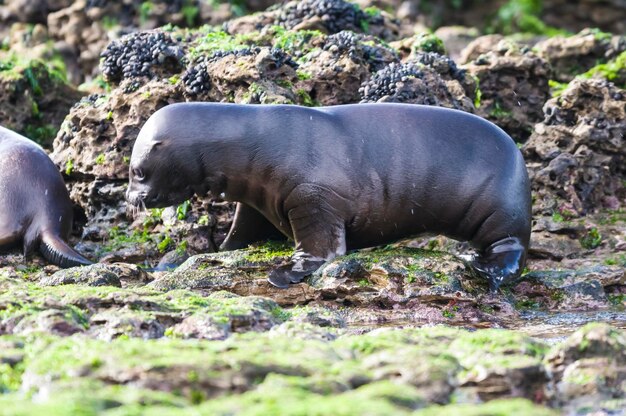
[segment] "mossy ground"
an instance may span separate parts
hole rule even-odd
[[[359,415],[414,414],[438,414],[443,411],[463,415],[506,415],[519,411],[550,415],[555,413],[526,399],[503,399],[483,404],[434,405],[430,386],[437,384],[447,387],[443,402],[448,402],[456,385],[455,378],[483,367],[486,361],[501,363],[506,357],[517,367],[526,359],[540,361],[551,349],[545,344],[511,331],[482,330],[474,332],[448,327],[379,330],[368,334],[343,336],[334,341],[305,340],[272,332],[239,334],[222,341],[208,341],[171,339],[149,340],[121,338],[108,342],[77,335],[62,337],[48,335],[0,336],[0,344],[4,347],[0,355],[0,405],[4,415],[40,414],[108,414],[123,415],[146,414],[212,414]]]

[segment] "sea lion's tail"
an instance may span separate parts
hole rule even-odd
[[[92,262],[81,255],[72,248],[57,235],[50,233],[43,233],[39,247],[40,251],[45,258],[52,263],[64,268],[93,264]]]

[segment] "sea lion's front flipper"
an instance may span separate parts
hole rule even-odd
[[[472,262],[473,267],[482,275],[488,279],[491,291],[495,292],[499,288],[501,284],[506,283],[521,275],[522,271],[522,266],[525,260],[526,251],[523,245],[517,237],[507,237],[492,244],[475,258]]]
[[[220,251],[229,251],[244,248],[253,243],[265,240],[272,240],[281,241],[287,239],[274,225],[255,209],[243,203],[238,203],[236,209],[232,225],[226,238],[220,247]]]
[[[338,199],[335,194],[329,194],[322,188],[310,185],[302,185],[290,195],[286,202],[288,208],[288,216],[296,245],[296,251],[290,260],[271,272],[268,279],[275,287],[286,288],[292,283],[298,283],[316,270],[323,264],[336,256],[345,254],[346,249],[345,232],[345,221],[340,213],[342,204],[334,200],[329,200],[328,197]]]
[[[49,232],[44,232],[41,237],[41,241],[39,246],[39,250],[46,259],[52,263],[64,268],[91,264],[93,263],[81,255],[72,248],[57,235]]]

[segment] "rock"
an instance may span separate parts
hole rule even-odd
[[[244,33],[259,29],[265,26],[278,25],[287,29],[302,30],[318,30],[328,34],[333,34],[345,30],[373,35],[385,40],[392,40],[397,36],[399,29],[397,22],[386,13],[379,10],[372,13],[366,13],[357,6],[344,0],[296,0],[287,2],[274,9],[269,9],[264,12],[231,20],[224,25],[227,32],[231,34],[238,33]]]
[[[197,313],[186,318],[179,324],[173,327],[172,334],[177,337],[206,339],[213,340],[224,339],[234,333],[240,333],[252,331],[257,332],[266,331],[283,322],[289,316],[273,300],[256,297],[241,297],[226,293],[221,298],[219,292],[211,298],[220,299],[220,310]]]
[[[362,252],[340,257],[326,264],[302,284],[292,285],[288,289],[277,291],[267,283],[267,273],[289,257],[292,248],[284,249],[271,246],[260,246],[247,250],[193,256],[173,272],[161,273],[150,286],[159,290],[189,289],[210,292],[224,290],[244,296],[256,295],[273,298],[281,307],[320,301],[353,307],[353,313],[337,321],[338,318],[296,318],[308,322],[329,322],[323,325],[341,326],[344,319],[352,325],[367,325],[401,321],[440,322],[494,322],[516,314],[508,304],[501,299],[490,298],[485,282],[468,272],[463,262],[449,254],[406,248],[391,248]],[[294,312],[296,317],[303,315]]]
[[[24,335],[39,334],[47,334],[67,336],[85,331],[84,322],[80,321],[80,315],[68,314],[67,311],[57,310],[51,308],[36,314],[22,317],[11,330],[11,333]]]
[[[98,75],[96,71],[101,51],[111,39],[107,31],[102,24],[96,22],[86,13],[88,1],[84,0],[80,0],[72,3],[69,7],[61,9],[47,16],[47,24],[51,36],[58,41],[63,42],[66,49],[78,58],[79,66],[83,75],[80,80],[90,79]],[[115,32],[111,36],[116,36]]]
[[[338,335],[338,331],[333,328],[323,328],[314,324],[289,321],[272,328],[270,333],[279,336],[285,336],[291,338],[305,340],[309,340],[332,341],[336,339]]]
[[[446,49],[441,39],[437,36],[429,31],[424,31],[413,35],[390,43],[390,45],[400,53],[403,61],[415,56],[415,54],[420,54],[424,52],[432,52],[441,55],[446,55]]]
[[[599,2],[592,0],[585,0],[574,3],[569,2],[566,0],[547,0],[542,3],[542,18],[547,24],[573,31],[577,31],[591,27],[614,33],[626,33],[626,7],[622,1],[618,0],[610,0]]]
[[[468,64],[481,56],[498,49],[498,45],[505,39],[503,35],[497,34],[493,34],[491,35],[486,35],[478,37],[472,41],[460,52],[460,56],[458,62],[462,64]]]
[[[201,99],[205,101],[232,101],[242,103],[274,103],[281,104],[295,103],[299,98],[288,88],[282,85],[290,85],[297,80],[295,68],[298,67],[284,51],[274,48],[264,46],[260,47],[247,47],[233,51],[211,50],[188,67],[182,77],[186,95],[195,100]]]
[[[175,87],[169,83],[155,81],[148,83],[133,93],[124,93],[123,86],[112,91],[110,96],[93,95],[80,101],[72,108],[54,142],[54,150],[50,157],[66,176],[71,187],[70,196],[85,212],[87,219],[86,229],[98,240],[109,237],[109,231],[112,227],[127,224],[125,194],[128,172],[128,164],[133,144],[141,126],[153,112],[169,103],[182,100]]]
[[[528,302],[537,307],[542,306],[550,309],[573,310],[591,310],[609,308],[609,302],[605,290],[615,286],[620,287],[626,284],[626,272],[624,268],[615,266],[595,266],[588,268],[582,268],[575,270],[560,270],[532,271],[524,275],[517,284],[513,286],[512,291],[520,303]]]
[[[304,303],[314,298],[314,291],[306,285],[295,285],[286,290],[276,291],[266,278],[269,270],[289,258],[292,252],[291,248],[275,248],[271,246],[262,246],[248,250],[241,250],[193,256],[172,272],[165,273],[149,285],[159,290],[187,289],[202,290],[211,292],[225,290],[243,296],[269,296],[281,305],[291,305],[299,303]]]
[[[19,58],[13,53],[0,52],[0,124],[25,136],[45,147],[50,147],[54,135],[72,104],[83,95],[68,84],[62,71],[54,62],[49,62],[39,59]]]
[[[471,297],[466,291],[474,292],[484,282],[470,281],[467,277],[465,265],[453,256],[443,253],[404,248],[393,250],[378,250],[340,257],[326,264],[311,277],[309,284],[321,292],[321,296],[326,299],[333,299],[337,302],[358,306],[373,304],[383,305],[388,307],[413,304],[417,301],[452,300],[456,302],[468,301]]]
[[[151,281],[151,277],[144,271],[135,265],[119,263],[117,264],[107,264],[98,263],[91,265],[60,270],[50,275],[44,275],[39,282],[42,286],[53,286],[69,284],[83,284],[89,286],[109,286],[122,287],[142,286]]]
[[[15,20],[27,23],[45,23],[47,15],[50,13],[70,6],[72,2],[69,0],[8,0],[2,2],[3,6],[0,7],[1,13],[3,19],[12,21]]]
[[[437,28],[434,33],[443,43],[450,58],[459,63],[465,63],[475,58],[467,58],[461,59],[461,52],[473,41],[479,37],[479,32],[475,27],[453,26],[444,26]],[[478,53],[479,56],[482,53]]]
[[[564,235],[560,234],[556,235],[550,232],[545,231],[539,231],[531,233],[531,240],[529,250],[529,254],[535,258],[548,258],[557,260],[561,260],[565,258],[572,258],[581,253],[583,250],[578,239],[573,238],[568,235]]]
[[[472,334],[468,334],[453,341],[448,348],[451,354],[457,358],[461,366],[467,370],[459,378],[459,388],[471,397],[475,395],[481,400],[485,401],[503,396],[512,397],[540,397],[548,377],[542,365],[541,360],[547,349],[546,345],[532,338],[522,335],[500,330],[484,330]]]
[[[551,71],[547,62],[527,48],[505,41],[497,43],[495,49],[479,56],[464,66],[468,73],[476,77],[480,95],[475,101],[477,114],[493,122],[504,130],[518,142],[524,142],[530,135],[535,124],[543,119],[542,106],[549,97],[549,90],[548,81],[551,76]]]
[[[566,212],[574,216],[594,211],[609,203],[613,209],[620,206],[626,197],[624,182],[626,175],[626,141],[622,135],[626,128],[625,91],[604,80],[596,79],[574,79],[561,95],[548,101],[543,108],[544,120],[535,126],[533,133],[523,148],[532,184],[534,199],[533,213],[549,215],[553,212]]]
[[[442,106],[471,112],[475,111],[472,99],[475,85],[472,79],[464,71],[457,68],[455,63],[447,57],[431,52],[416,53],[413,59],[400,64],[392,63],[374,74],[370,80],[363,83],[359,90],[362,98],[360,102],[399,102]]]
[[[154,339],[164,337],[165,328],[156,318],[132,311],[118,310],[114,311],[105,311],[97,313],[90,317],[89,323],[92,328],[91,332],[93,337],[107,341],[110,341],[121,336],[145,339]]]
[[[95,264],[90,266],[80,267],[75,267],[59,271],[52,275],[44,277],[39,283],[45,286],[53,286],[57,285],[83,283],[89,286],[112,286],[121,287],[121,283],[117,275],[109,270],[106,265],[100,264]]]
[[[539,42],[534,48],[539,56],[548,61],[553,69],[554,79],[561,82],[569,82],[577,75],[585,72],[600,63],[604,63],[618,56],[622,51],[626,50],[626,36],[613,36],[595,29],[585,29],[575,35],[566,37],[562,36],[555,36]]]
[[[314,50],[301,59],[301,63],[298,69],[298,74],[304,74],[306,79],[296,85],[302,87],[297,93],[306,93],[314,103],[321,105],[333,105],[357,102],[360,98],[359,93],[359,87],[377,71],[394,62],[398,62],[398,57],[394,50],[384,45],[374,37],[355,34],[348,31],[343,31],[324,38],[319,44],[320,49]]]
[[[587,325],[568,338],[563,344],[555,346],[545,357],[546,367],[552,376],[555,388],[552,392],[551,399],[558,405],[566,404],[566,408],[575,408],[585,405],[602,408],[602,401],[612,398],[623,398],[625,394],[623,386],[626,381],[626,372],[623,368],[626,361],[625,349],[626,339],[623,333],[605,324],[596,323]]]
[[[100,70],[106,82],[119,83],[122,79],[168,77],[180,72],[182,68],[182,60],[184,52],[180,44],[173,39],[170,34],[160,31],[152,32],[137,32],[123,37],[108,44],[106,48],[101,54]],[[153,72],[157,69],[161,71],[157,74]]]

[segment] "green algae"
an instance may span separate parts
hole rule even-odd
[[[30,105],[31,113],[24,125],[19,127],[19,133],[24,134],[32,140],[44,146],[49,145],[56,135],[58,127],[51,124],[45,118],[42,110],[48,111],[47,107],[42,106],[45,102],[45,95],[50,93],[50,89],[56,90],[63,87],[67,88],[66,68],[63,60],[57,57],[48,60],[36,59],[20,56],[11,52],[0,54],[0,82],[3,82],[5,93],[22,97],[26,100],[26,105]]]
[[[239,396],[220,399],[205,403],[197,409],[200,414],[228,415],[287,415],[316,416],[335,415],[339,416],[362,415],[402,415],[409,414],[412,409],[421,404],[416,389],[406,386],[389,386],[386,382],[379,385],[368,385],[340,394],[327,396],[294,387],[277,389],[272,386],[260,386],[259,390],[246,393]]]
[[[441,326],[437,326],[426,329],[422,329],[412,328],[399,331],[389,329],[381,330],[375,332],[357,336],[348,336],[338,339],[335,343],[338,347],[347,349],[358,355],[367,355],[387,349],[392,349],[408,345],[414,345],[424,351],[432,349],[439,350],[442,344],[447,344],[464,332],[457,328]]]
[[[487,33],[501,33],[507,35],[517,34],[518,32],[542,35],[553,36],[568,34],[567,31],[549,26],[541,20],[542,4],[542,0],[510,0],[501,6],[491,20],[487,28]]]
[[[10,53],[0,58],[0,79],[13,80],[18,80],[22,79],[26,81],[28,85],[35,95],[42,95],[41,84],[41,79],[45,78],[55,83],[65,83],[67,82],[65,65],[61,59],[53,59],[45,61],[40,59],[33,59],[21,57],[13,53]]]
[[[500,371],[539,366],[543,357],[549,349],[546,344],[522,334],[510,331],[494,329],[487,329],[471,333],[465,333],[450,343],[450,350],[453,356],[457,358],[464,369],[458,375],[461,380],[472,378],[486,370],[495,371]]]
[[[140,289],[124,290],[109,286],[88,287],[77,285],[42,287],[31,283],[24,282],[12,286],[10,290],[0,294],[0,329],[3,322],[15,320],[33,323],[30,327],[38,328],[34,323],[38,316],[44,316],[53,309],[57,316],[75,328],[89,329],[93,326],[90,318],[100,310],[106,310],[113,305],[126,308],[126,313],[117,313],[119,317],[137,318],[143,321],[156,319],[164,314],[177,315],[183,317],[199,314],[208,315],[214,322],[230,325],[231,321],[247,318],[278,324],[289,319],[291,314],[278,306],[273,300],[254,296],[242,297],[225,292],[216,292],[209,295],[204,295],[184,290],[175,290],[165,293],[144,288]]]
[[[480,404],[464,404],[441,406],[433,406],[423,410],[414,413],[415,416],[438,416],[443,414],[459,416],[499,416],[522,415],[545,416],[555,416],[561,413],[554,410],[534,404],[530,400],[518,398],[510,399],[499,399]]]
[[[294,251],[293,243],[276,241],[268,241],[260,245],[251,245],[244,255],[244,261],[252,263],[262,263],[271,262],[278,258],[282,259],[293,255]]]
[[[255,40],[259,33],[231,35],[223,31],[213,31],[211,30],[192,42],[188,54],[190,61],[194,61],[202,56],[211,56],[217,52],[232,52],[240,50],[245,50],[256,44]]]
[[[17,355],[15,370],[0,365],[0,380],[10,387],[0,394],[0,406],[7,415],[31,414],[38,412],[55,415],[71,407],[75,414],[142,415],[178,414],[247,415],[275,414],[302,415],[419,414],[498,415],[521,414],[553,415],[554,411],[533,404],[525,399],[499,399],[480,404],[455,404],[432,406],[434,399],[446,404],[456,384],[476,365],[494,369],[503,364],[499,371],[535,364],[546,356],[547,345],[520,334],[504,330],[479,330],[471,333],[460,328],[440,327],[378,330],[362,335],[343,336],[334,341],[308,340],[273,332],[258,334],[249,333],[236,335],[223,341],[208,342],[172,339],[150,340],[122,339],[106,342],[76,335],[64,338],[47,336],[25,338],[0,336],[0,345],[13,347],[0,354],[0,359],[8,355]],[[585,354],[599,354],[598,334],[605,334],[608,342],[615,342],[614,348],[623,348],[624,333],[602,325],[588,325],[569,339],[563,346],[581,351],[581,340],[589,339]],[[205,300],[184,296],[195,306],[206,307]],[[216,299],[237,299],[231,295],[221,292]],[[43,397],[37,391],[44,386],[48,394]],[[20,384],[27,394],[15,392]],[[179,292],[171,294],[173,299],[181,297]],[[554,355],[564,350],[555,348]]]
[[[444,55],[446,54],[446,50],[442,40],[432,32],[422,32],[414,36],[415,40],[411,46],[412,52],[419,51],[428,52],[432,52]]]
[[[602,244],[603,238],[599,231],[596,227],[592,227],[581,237],[580,242],[581,246],[586,249],[594,249],[598,247]]]
[[[160,407],[164,409],[175,409],[191,405],[188,401],[173,394],[128,386],[116,385],[110,385],[96,380],[86,379],[75,381],[57,382],[48,394],[45,401],[40,400],[32,401],[29,394],[24,395],[16,393],[7,395],[0,395],[0,406],[3,416],[15,416],[40,414],[53,416],[58,415],[81,415],[79,416],[110,414],[120,409],[123,415],[140,414],[147,409],[154,407]]]
[[[626,51],[624,51],[614,59],[607,62],[599,64],[579,76],[583,78],[601,77],[611,81],[618,81],[617,86],[621,88],[626,88]]]
[[[349,260],[354,259],[363,261],[366,266],[370,267],[374,264],[397,259],[410,259],[433,258],[440,258],[449,254],[439,251],[408,247],[385,246],[371,250],[362,250],[354,252],[338,258],[338,259]],[[416,265],[412,270],[417,271]]]
[[[315,48],[312,44],[314,40],[323,38],[325,35],[321,32],[317,30],[288,30],[280,26],[272,26],[271,30],[274,32],[273,45],[275,47],[281,49],[290,54],[306,55]]]

